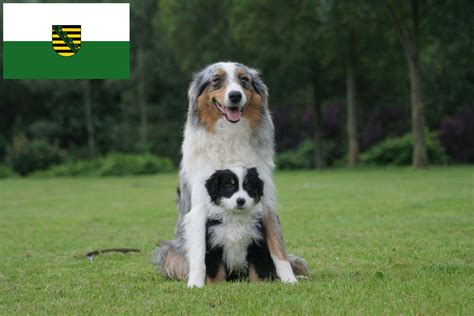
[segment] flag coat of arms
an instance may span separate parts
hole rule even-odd
[[[130,69],[130,24],[129,3],[4,3],[3,7],[4,19],[3,38],[3,79],[129,79]]]
[[[81,25],[52,25],[52,45],[54,50],[58,55],[66,57],[74,56],[78,52],[80,48],[81,40]]]

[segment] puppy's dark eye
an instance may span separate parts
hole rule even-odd
[[[216,86],[221,84],[222,82],[222,78],[219,77],[215,77],[212,81],[213,85],[214,85]]]

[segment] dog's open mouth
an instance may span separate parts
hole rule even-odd
[[[232,123],[236,123],[240,121],[243,110],[243,108],[241,109],[238,107],[227,107],[223,106],[214,98],[212,99],[213,103],[226,119],[228,121]]]

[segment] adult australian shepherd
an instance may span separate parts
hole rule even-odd
[[[188,287],[203,287],[206,279],[206,229],[208,218],[209,195],[204,184],[216,170],[229,168],[233,166],[256,167],[264,184],[262,200],[263,214],[262,221],[265,233],[265,240],[278,278],[285,283],[297,283],[296,275],[306,275],[310,272],[307,265],[302,259],[287,255],[276,210],[276,192],[272,177],[274,166],[274,128],[268,105],[268,91],[257,71],[239,63],[227,62],[220,62],[208,66],[195,75],[188,92],[189,103],[182,147],[182,159],[180,169],[180,182],[178,192],[179,217],[177,222],[175,239],[163,242],[157,252],[154,260],[168,278],[187,280]]]

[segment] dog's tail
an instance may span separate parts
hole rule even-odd
[[[167,241],[163,241],[160,246],[155,252],[153,258],[153,263],[159,266],[162,273],[166,277],[172,279],[183,280],[187,279],[189,270],[187,261],[184,255],[183,255],[178,251],[178,247],[176,245],[176,241],[172,240]]]
[[[295,276],[303,276],[307,277],[310,275],[310,271],[311,272],[307,262],[303,259],[299,257],[293,255],[289,255],[288,258],[290,264]]]

